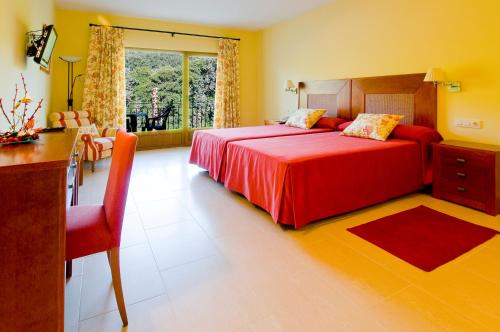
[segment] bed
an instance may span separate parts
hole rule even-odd
[[[274,137],[313,134],[331,131],[334,129],[322,128],[303,129],[282,125],[272,125],[268,126],[259,126],[235,128],[217,129],[199,130],[194,133],[189,162],[207,170],[213,179],[220,182],[224,182],[227,145],[231,142]],[[300,99],[309,101],[300,105],[300,106],[312,108],[323,108],[327,110],[326,116],[333,117],[338,117],[343,119],[350,120],[350,114],[351,84],[350,80],[331,80],[327,81],[313,81],[306,84],[302,83],[300,86],[300,93],[308,97]]]
[[[423,83],[424,74],[356,79],[351,80],[352,91],[351,110],[356,115],[363,112],[405,114],[405,122],[394,131],[393,136],[384,142],[343,136],[338,132],[319,133],[314,135],[279,137],[237,141],[228,143],[226,156],[225,185],[229,190],[243,194],[250,201],[268,211],[276,222],[300,228],[314,221],[351,211],[416,191],[431,182],[430,151],[431,142],[440,141],[441,137],[434,129],[436,122],[436,88],[431,84]]]
[[[220,182],[224,182],[227,143],[238,141],[281,136],[300,135],[319,133],[330,131],[332,129],[322,128],[303,129],[281,125],[268,125],[266,126],[258,126],[234,128],[200,130],[194,133],[189,162],[207,170],[213,179]]]

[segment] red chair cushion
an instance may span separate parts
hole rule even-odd
[[[107,223],[105,211],[103,205],[83,205],[71,207],[68,213],[67,222],[66,255],[66,260],[69,260],[92,254],[103,251],[106,251],[118,245],[114,243],[112,235]]]

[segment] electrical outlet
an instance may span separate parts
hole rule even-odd
[[[458,127],[467,128],[478,129],[482,129],[483,123],[483,121],[478,119],[456,119],[455,122],[455,126]]]

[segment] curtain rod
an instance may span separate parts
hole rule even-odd
[[[234,38],[218,36],[209,35],[197,34],[181,32],[171,31],[162,30],[158,30],[139,28],[132,27],[116,26],[110,26],[110,27],[123,29],[127,30],[131,30],[149,32],[162,33],[171,34],[173,38],[176,35],[180,35],[196,37],[208,38],[219,39],[226,39],[240,41],[240,38]],[[105,26],[103,25],[90,23],[89,26]]]

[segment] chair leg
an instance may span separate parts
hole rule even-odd
[[[115,293],[115,297],[117,302],[118,308],[123,324],[123,326],[127,326],[128,322],[125,305],[121,281],[120,271],[119,256],[119,249],[120,248],[116,247],[108,251],[112,276],[113,286]]]
[[[94,172],[95,172],[95,161],[91,161],[91,171]]]
[[[110,250],[106,251],[106,252],[108,260],[108,263],[111,269],[111,255],[110,257],[111,253],[111,250]]]
[[[68,260],[67,262],[66,260],[66,278],[71,278],[72,274],[72,260]]]

